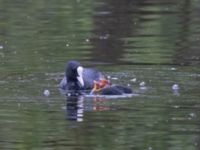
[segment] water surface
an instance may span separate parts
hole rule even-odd
[[[199,110],[200,106],[200,71],[199,66],[200,50],[200,21],[199,17],[200,1],[196,0],[185,0],[181,1],[175,0],[159,1],[151,0],[147,1],[143,0],[99,0],[93,1],[89,0],[47,1],[43,0],[17,1],[16,2],[0,0],[0,107],[0,149],[121,149],[138,149],[155,150],[159,149],[182,150],[195,150],[200,148]],[[110,78],[113,83],[129,86],[134,90],[134,96],[130,97],[109,98],[101,97],[67,97],[59,93],[58,85],[64,74],[64,66],[67,61],[72,59],[79,60],[84,66],[97,68]],[[43,93],[46,89],[50,91],[50,96],[46,97]],[[174,84],[179,85],[179,90],[172,90]]]

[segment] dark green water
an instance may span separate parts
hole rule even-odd
[[[75,149],[96,150],[175,150],[200,150],[200,64],[200,0],[169,0],[165,1],[153,0],[76,0],[60,1],[34,0],[22,1],[0,0],[0,122],[0,149],[5,150],[36,150],[40,149],[49,150]],[[58,84],[63,76],[65,62],[72,59],[79,60],[84,66],[95,67],[111,77],[113,83],[128,85],[133,88],[135,96],[128,98],[91,98],[85,97],[67,98],[59,93]],[[43,95],[45,88],[51,92],[49,98]],[[176,83],[180,89],[176,91],[171,88]],[[145,86],[139,85],[145,81]]]

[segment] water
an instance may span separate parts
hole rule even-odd
[[[41,0],[18,1],[14,2],[0,0],[0,120],[0,149],[104,149],[138,149],[155,150],[159,149],[186,150],[194,150],[200,148],[199,110],[200,106],[200,71],[199,67],[200,51],[200,21],[199,16],[200,0],[165,1],[117,0],[98,0],[94,1],[88,0],[49,1]],[[113,83],[131,86],[135,94],[131,97],[74,97],[68,98],[58,92],[58,84],[63,76],[65,62],[71,59],[79,60],[84,66],[95,67],[111,78]],[[48,95],[43,93],[49,91]]]

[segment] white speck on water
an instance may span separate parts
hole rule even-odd
[[[0,49],[3,49],[4,48],[3,45],[0,45]]]
[[[145,86],[146,83],[144,81],[139,84],[141,86]]]
[[[137,80],[138,79],[134,78],[129,81],[133,82],[136,82]]]
[[[107,76],[108,79],[112,78],[110,77],[112,76]]]
[[[128,84],[126,85],[129,87],[132,85]]]
[[[90,38],[89,40],[88,38],[84,41],[89,42],[90,42]]]
[[[71,96],[71,93],[67,93],[67,96]]]
[[[69,47],[69,44],[67,42],[66,47]]]
[[[154,149],[150,146],[149,148],[148,146],[148,150],[152,150]]]
[[[113,77],[110,79],[117,80],[119,79],[117,77]]]
[[[172,67],[171,69],[172,71],[177,70],[176,68]]]
[[[178,84],[173,84],[172,89],[173,90],[179,90],[180,88]]]
[[[177,109],[181,107],[177,105],[174,105],[176,106],[172,106]]]
[[[189,116],[193,118],[197,116],[196,115],[195,113],[190,113]]]
[[[45,94],[43,95],[47,97],[50,96],[50,91],[46,89],[47,90],[44,90],[43,94]]]

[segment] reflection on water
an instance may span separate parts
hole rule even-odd
[[[102,97],[94,97],[87,99],[86,97],[82,96],[76,97],[72,96],[68,96],[66,100],[66,119],[70,120],[71,121],[75,121],[80,122],[84,121],[84,112],[91,111],[104,111],[112,109],[110,108],[109,107],[104,105],[104,103],[109,99],[106,99]]]
[[[73,121],[82,122],[84,117],[83,118],[84,114],[84,101],[83,97],[79,96],[81,97],[68,97],[66,101],[66,112],[67,110],[66,119],[67,119],[71,121]]]
[[[60,95],[57,85],[64,75],[62,73],[32,74],[27,76],[11,75],[7,76],[1,84],[5,88],[1,90],[0,121],[0,130],[1,134],[0,139],[0,149],[9,149],[19,147],[26,149],[37,148],[35,149],[47,148],[74,149],[78,148],[87,149],[97,149],[96,145],[101,144],[100,148],[117,149],[147,149],[151,147],[154,149],[161,149],[164,147],[170,147],[173,149],[181,148],[196,149],[199,145],[198,141],[199,137],[199,128],[198,124],[199,120],[199,74],[197,74],[198,68],[191,68],[179,67],[175,70],[168,67],[164,68],[157,66],[152,67],[142,66],[133,66],[132,70],[127,71],[130,66],[122,66],[118,69],[123,70],[123,74],[117,71],[108,71],[104,73],[110,76],[113,83],[117,83],[126,85],[128,83],[138,95],[132,97],[114,98],[92,97],[67,97]],[[51,93],[47,98],[43,94],[44,89],[48,89]],[[178,84],[178,94],[174,93],[177,88],[172,86]],[[112,70],[113,66],[105,68]],[[145,82],[145,90],[142,88]],[[12,84],[9,83],[12,79]]]
[[[200,70],[199,71],[200,45],[200,0],[170,0],[164,1],[146,0],[77,0],[57,1],[35,0],[13,2],[0,0],[0,119],[0,149],[121,149],[168,149],[195,150],[200,148],[199,108]],[[58,84],[63,76],[64,64],[71,59],[76,59],[86,66],[95,66],[111,78],[113,83],[130,86],[137,95],[132,97],[109,98],[95,97],[65,97],[58,92]],[[49,96],[42,95],[45,90],[50,91]]]

